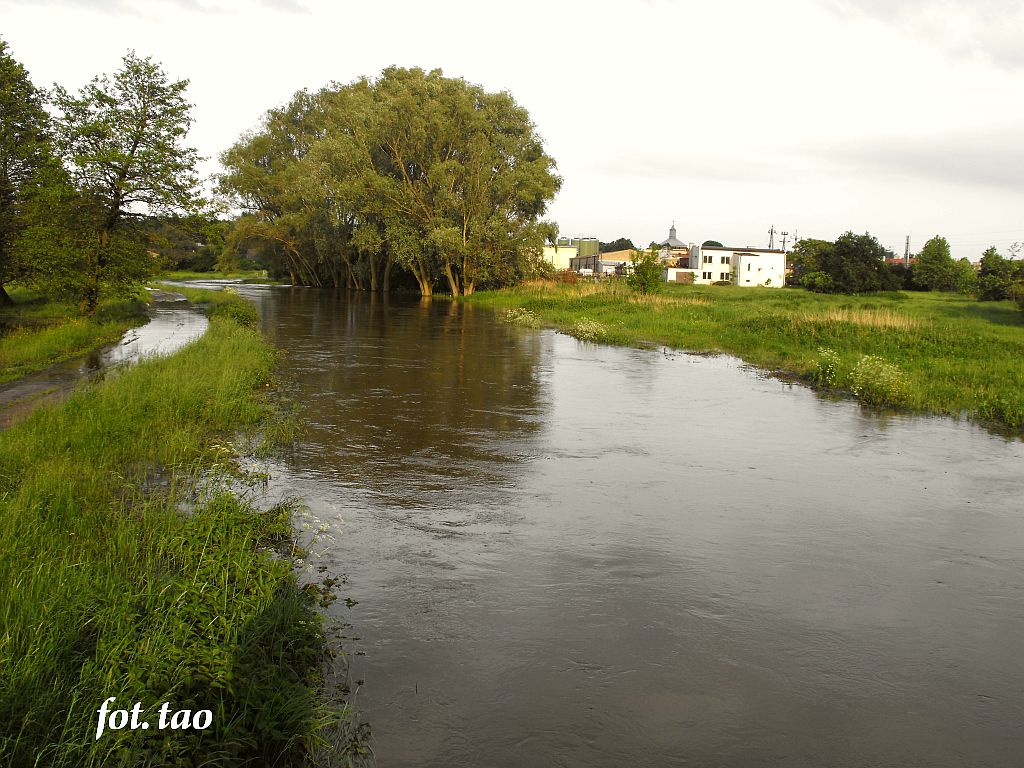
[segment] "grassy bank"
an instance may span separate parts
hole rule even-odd
[[[172,271],[162,273],[158,279],[173,280],[238,280],[244,282],[267,284],[281,284],[281,281],[269,278],[266,270],[250,270],[248,271],[238,271],[226,273],[216,272]]]
[[[916,411],[965,416],[1017,432],[1024,430],[1024,315],[1011,302],[978,302],[964,296],[933,293],[889,293],[855,297],[814,294],[802,290],[706,286],[668,286],[659,294],[641,297],[618,282],[566,284],[538,282],[503,291],[480,293],[467,299],[473,304],[506,311],[509,320],[526,325],[545,324],[588,340],[621,344],[654,343],[692,351],[731,353],[764,368],[789,372],[822,387],[849,392],[868,403]]]
[[[317,695],[317,672],[323,657],[323,628],[313,606],[315,594],[298,586],[289,562],[271,549],[287,547],[291,532],[287,507],[260,513],[234,492],[216,470],[232,465],[233,450],[225,440],[238,429],[255,429],[269,413],[263,397],[275,356],[254,328],[254,309],[237,298],[214,309],[207,334],[169,358],[146,361],[78,390],[62,406],[44,406],[0,436],[0,686],[0,764],[7,766],[299,765],[317,744],[319,729],[331,719]],[[140,701],[150,730],[108,730],[96,741],[97,709],[110,696],[117,697],[109,709],[127,709]],[[204,730],[157,730],[157,708],[168,701],[172,710],[211,710],[213,722]]]
[[[73,303],[48,301],[40,294],[24,289],[12,289],[11,295],[15,302],[14,306],[0,309],[0,375],[0,383],[38,371],[60,362],[78,357],[117,341],[130,328],[146,322],[145,302],[140,298],[109,300],[103,302],[93,318],[82,317],[77,306]]]

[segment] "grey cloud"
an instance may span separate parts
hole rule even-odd
[[[1024,189],[1024,148],[1019,141],[1020,129],[978,134],[947,135],[929,138],[893,137],[806,148],[805,152],[845,168],[882,174],[916,177],[956,184],[1002,188],[1020,192]]]
[[[595,171],[613,176],[632,177],[651,179],[678,179],[699,178],[703,180],[757,182],[774,182],[791,172],[777,153],[757,155],[747,153],[740,155],[684,155],[672,156],[671,152],[617,152],[593,163]]]
[[[841,15],[874,18],[897,27],[903,31],[954,54],[982,57],[1003,68],[1012,70],[1024,68],[1024,7],[1019,0],[817,0],[821,5]]]

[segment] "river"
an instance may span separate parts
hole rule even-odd
[[[348,647],[356,704],[370,724],[379,766],[1021,766],[1024,757],[1024,445],[947,418],[883,415],[774,379],[731,358],[592,345],[552,332],[508,327],[486,311],[452,303],[342,296],[314,290],[242,288],[259,305],[266,334],[283,351],[282,378],[305,410],[307,428],[293,453],[271,465],[274,493],[301,497],[309,508],[305,527],[322,526],[309,566],[345,581],[331,614],[350,623]]]

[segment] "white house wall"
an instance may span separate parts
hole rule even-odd
[[[784,253],[772,253],[750,254],[740,253],[735,254],[738,268],[737,275],[737,284],[743,287],[765,286],[770,287],[784,287],[786,263]]]

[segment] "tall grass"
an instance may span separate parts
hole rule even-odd
[[[599,324],[604,332],[594,337],[610,343],[631,344],[649,342],[700,352],[725,352],[762,367],[792,373],[818,385],[846,391],[869,403],[918,411],[965,416],[1017,433],[1024,431],[1024,317],[1011,302],[978,302],[964,296],[933,293],[884,293],[857,297],[821,295],[795,289],[744,288],[721,286],[669,286],[659,294],[643,298],[617,282],[567,284],[550,281],[536,281],[505,291],[477,293],[466,301],[498,309],[527,311],[544,323],[578,336],[581,325]],[[828,382],[815,373],[822,369],[821,350],[827,350]]]
[[[60,406],[44,406],[0,436],[0,738],[0,766],[299,765],[319,746],[319,732],[335,717],[319,703],[316,674],[322,660],[324,631],[314,608],[315,593],[299,588],[288,561],[273,552],[291,533],[287,506],[260,513],[219,474],[231,468],[233,450],[223,440],[237,429],[254,429],[269,413],[262,393],[269,384],[274,354],[255,330],[227,313],[214,314],[206,334],[171,357],[146,361],[79,390]],[[97,709],[110,696],[118,697],[111,708],[125,709],[140,701],[151,729],[109,731],[96,741]],[[206,731],[156,730],[156,710],[165,700],[174,709],[212,710],[213,723]]]

